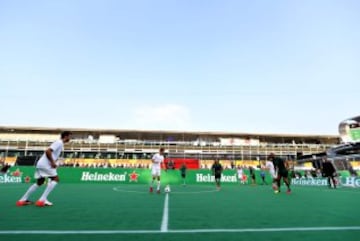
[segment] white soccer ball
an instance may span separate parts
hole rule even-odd
[[[169,193],[171,190],[169,185],[165,185],[167,186],[164,188],[165,193]]]

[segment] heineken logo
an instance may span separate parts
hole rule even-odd
[[[26,176],[24,180],[26,182],[24,183],[29,183],[31,180],[32,179],[28,176]]]
[[[112,181],[119,182],[125,182],[126,180],[126,173],[124,174],[118,174],[110,172],[106,173],[91,172],[85,171],[82,173],[81,181],[95,181],[108,182]]]
[[[22,181],[21,177],[11,176],[6,174],[4,175],[0,175],[0,183],[21,183]]]
[[[347,178],[342,178],[341,182],[342,186],[349,187],[355,187],[359,188],[360,186],[360,178],[354,177],[345,177]]]
[[[137,171],[133,171],[130,175],[129,173],[130,182],[138,182],[138,177],[141,176],[137,173],[135,172]]]
[[[200,183],[203,182],[215,182],[215,176],[209,174],[205,174],[197,173],[196,176],[196,182]],[[237,178],[236,175],[222,175],[221,180],[221,182],[235,183],[237,182]]]
[[[292,185],[309,186],[324,186],[328,185],[327,179],[325,178],[300,178],[298,179],[292,179],[291,182]]]
[[[291,182],[292,185],[309,186],[327,186],[328,184],[328,180],[325,178],[300,178],[298,179],[292,179]],[[339,179],[341,183],[339,184],[345,187],[351,187],[360,188],[360,178],[356,177],[344,177]]]
[[[22,183],[22,171],[21,173],[19,169],[16,170],[10,173],[10,175],[6,174],[0,175],[0,183]]]
[[[15,177],[21,177],[22,176],[22,172],[18,169],[13,172],[11,172],[11,175]]]

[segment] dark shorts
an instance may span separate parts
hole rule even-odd
[[[184,178],[186,177],[186,174],[181,174],[181,177]]]
[[[221,179],[221,174],[215,174],[215,179]]]
[[[288,176],[288,171],[286,170],[281,170],[283,171],[279,171],[278,176],[278,178],[287,178]]]
[[[332,178],[336,176],[337,175],[335,175],[332,173],[325,173],[325,177],[329,177]]]

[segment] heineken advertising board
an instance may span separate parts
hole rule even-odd
[[[79,168],[61,167],[57,169],[61,182],[66,183],[119,183],[148,184],[152,178],[150,169],[132,169],[110,168]],[[34,175],[35,167],[28,167],[16,166],[18,167],[13,167],[5,174],[0,174],[0,183],[28,183],[34,181]],[[215,179],[210,170],[198,169],[200,170],[188,170],[186,174],[186,181],[188,184],[197,183],[201,184],[214,183]],[[179,170],[162,170],[161,175],[162,184],[182,184],[182,178]],[[236,184],[239,183],[235,170],[224,170],[221,180],[224,183]],[[248,173],[245,170],[243,178],[243,183],[245,184],[249,183]],[[267,182],[270,183],[271,179],[269,175]],[[260,183],[260,176],[258,176],[259,181]]]
[[[151,170],[147,169],[132,169],[110,168],[80,168],[60,167],[58,170],[58,174],[62,183],[113,183],[136,184],[148,184],[151,180]],[[26,167],[19,166],[15,167],[11,167],[6,174],[0,174],[0,184],[17,183],[30,183],[34,182],[34,167]],[[215,179],[210,170],[198,169],[200,170],[188,170],[186,176],[186,183],[191,184],[205,184],[214,183]],[[243,179],[239,180],[237,176],[236,170],[224,170],[221,180],[222,184],[232,184],[243,185],[250,184],[251,182],[249,174],[247,170],[244,171]],[[179,170],[162,170],[161,175],[162,184],[182,184],[182,179]],[[307,186],[327,186],[327,179],[323,178],[299,178],[291,180],[292,185]],[[360,178],[347,176],[342,172],[342,176],[339,180],[343,186],[354,187],[360,187]],[[260,171],[256,171],[256,180],[257,184],[261,184]],[[270,184],[272,180],[269,174],[267,172],[265,181]]]
[[[327,178],[295,178],[291,180],[291,185],[298,186],[327,186],[328,182]],[[335,180],[337,181],[337,185],[347,187],[353,187],[360,188],[360,177],[344,176],[345,177],[336,178]]]
[[[0,173],[0,184],[15,183],[21,183],[30,182],[31,178],[22,174],[24,173],[18,168],[12,168],[6,173]]]

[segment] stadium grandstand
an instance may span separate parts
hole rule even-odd
[[[265,160],[269,152],[291,161],[295,166],[297,158],[326,152],[330,148],[340,143],[340,137],[335,135],[293,135],[210,132],[151,131],[135,130],[89,129],[72,128],[73,138],[71,142],[66,145],[63,155],[65,165],[71,166],[90,167],[149,167],[151,156],[158,151],[159,147],[165,147],[167,159],[174,159],[176,168],[185,160],[197,161],[199,168],[206,168],[210,166],[214,159],[219,159],[226,168],[232,168],[239,165],[258,167],[260,161]],[[33,163],[40,157],[45,149],[50,143],[58,138],[62,129],[55,128],[23,127],[1,126],[0,131],[0,157],[4,162],[14,166],[18,160],[29,160]],[[311,168],[311,163],[305,162],[296,166],[300,168]]]

